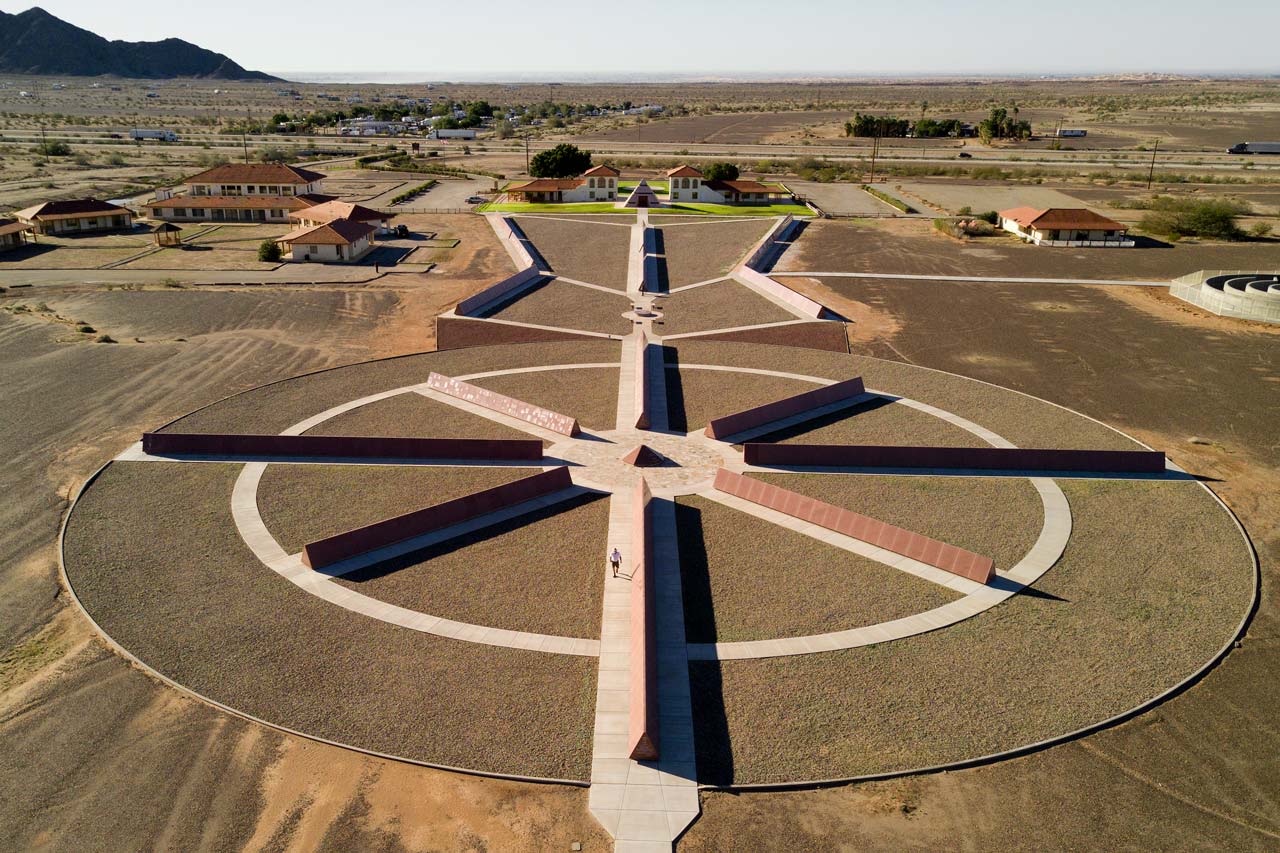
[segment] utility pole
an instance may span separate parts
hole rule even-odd
[[[875,123],[875,130],[873,134],[873,146],[871,158],[871,171],[870,178],[868,185],[874,184],[876,171],[876,162],[880,141],[880,136],[882,129],[881,119],[877,119]]]
[[[48,156],[48,148],[45,133],[45,128],[42,122],[39,126],[41,138],[41,151],[44,156]]]
[[[529,146],[529,134],[527,131],[523,135],[525,152],[526,166],[525,173],[529,174],[530,163]]]
[[[1156,156],[1161,138],[1156,138],[1153,149],[1152,158],[1150,166],[1147,186],[1147,190],[1150,191],[1153,181],[1155,162],[1156,164]]]

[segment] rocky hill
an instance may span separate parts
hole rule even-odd
[[[183,77],[235,80],[278,80],[261,72],[247,70],[226,56],[176,38],[153,42],[109,41],[91,32],[68,23],[37,7],[17,14],[0,13],[0,72],[19,74],[47,74],[89,76],[112,75],[121,77],[157,79]]]

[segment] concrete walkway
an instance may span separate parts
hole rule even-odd
[[[674,509],[672,502],[657,500],[650,504],[654,513],[654,573],[658,658],[659,762],[635,762],[628,757],[628,725],[630,702],[631,590],[628,576],[613,577],[607,561],[603,560],[605,586],[589,804],[590,811],[615,840],[616,853],[670,853],[674,841],[700,813],[695,767],[692,712],[688,675]],[[610,500],[609,548],[618,547],[626,559],[636,545],[632,540],[632,491],[619,488]]]

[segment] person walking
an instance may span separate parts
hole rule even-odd
[[[611,564],[613,577],[618,577],[622,557],[620,551],[615,547],[612,551],[609,559]]]

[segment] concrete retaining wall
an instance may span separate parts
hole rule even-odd
[[[916,468],[934,468],[1094,472],[1159,473],[1165,471],[1165,453],[1157,451],[1060,450],[1056,449],[929,447],[902,446],[766,444],[748,443],[744,448],[744,462],[757,465]]]
[[[994,576],[994,561],[990,558],[906,530],[857,513],[762,482],[721,469],[717,473],[714,484],[716,489],[785,514],[974,581],[985,584]]]
[[[461,459],[515,461],[536,461],[543,457],[542,442],[535,440],[440,439],[432,438],[382,437],[205,434],[166,432],[144,432],[142,443],[144,452],[157,455],[186,454],[207,454],[237,456],[286,456],[396,459]]]
[[[661,271],[662,259],[653,255],[645,255],[642,264],[642,275],[640,287],[641,292],[650,293],[660,292],[662,277]]]
[[[430,389],[512,417],[554,432],[569,436],[579,435],[580,429],[576,419],[458,380],[432,372],[426,384]]]
[[[865,394],[865,388],[861,376],[803,393],[744,411],[711,420],[703,432],[709,437],[720,439],[779,420]]]
[[[642,480],[636,488],[633,500],[632,549],[635,556],[632,568],[629,720],[628,733],[628,755],[633,760],[657,760],[659,756],[658,704],[655,591],[652,579],[653,556],[652,547],[652,515],[649,505],[651,492]]]
[[[788,215],[779,219],[775,224],[749,251],[744,262],[732,271],[732,276],[749,285],[758,289],[791,306],[802,315],[819,319],[825,311],[822,305],[782,284],[761,272],[762,266],[776,248],[774,244],[791,229],[794,223],[793,217]]]
[[[529,477],[322,539],[304,546],[302,560],[305,565],[317,569],[332,565],[341,561],[473,519],[477,517],[562,490],[570,488],[572,484],[568,467],[559,467]]]
[[[454,308],[456,313],[467,316],[474,316],[487,306],[504,297],[512,295],[532,285],[543,276],[535,266],[530,266],[460,302]]]

